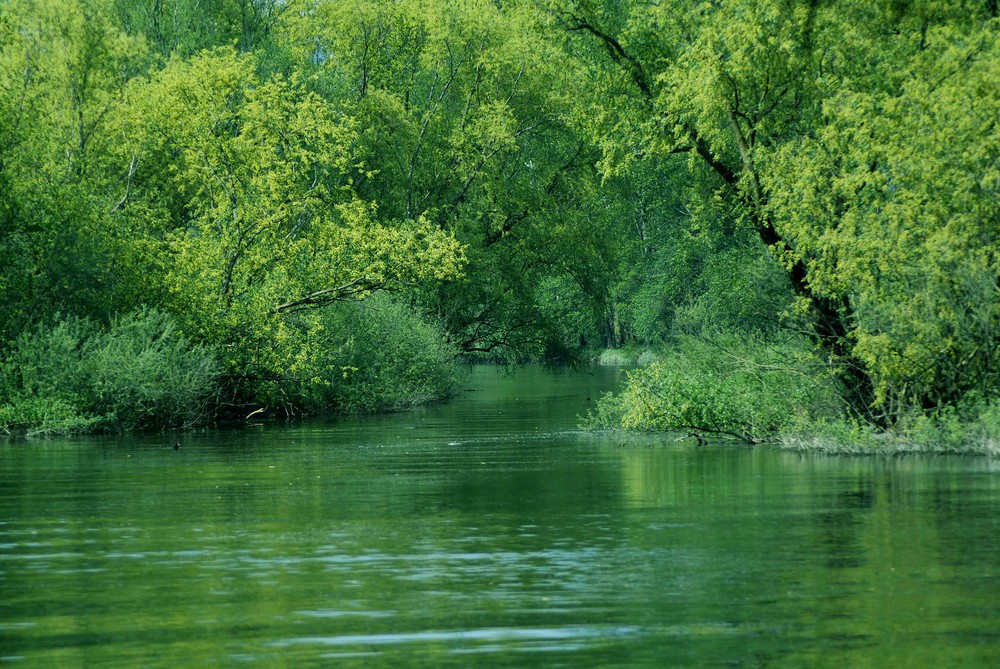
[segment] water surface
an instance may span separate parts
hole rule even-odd
[[[0,664],[53,667],[308,666],[368,667],[495,666],[776,666],[887,667],[1000,666],[1000,462],[970,457],[853,458],[790,454],[771,448],[703,447],[670,438],[585,434],[575,429],[579,417],[619,374],[611,369],[549,375],[533,367],[508,376],[492,368],[474,368],[465,393],[449,404],[388,416],[266,424],[180,435],[181,449],[172,449],[175,436],[24,441],[0,445]]]

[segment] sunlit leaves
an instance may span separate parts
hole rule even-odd
[[[282,310],[319,306],[341,299],[357,299],[377,289],[422,279],[447,279],[459,273],[462,251],[456,242],[424,222],[387,224],[376,219],[377,206],[358,199],[351,185],[362,169],[355,152],[359,133],[354,118],[338,113],[294,78],[259,78],[250,59],[231,50],[219,50],[172,62],[148,82],[139,82],[133,92],[131,136],[142,136],[140,161],[149,171],[141,176],[146,195],[159,197],[165,184],[178,206],[163,213],[166,250],[176,261],[167,270],[169,288],[182,312],[195,315],[200,327],[240,328],[270,321]]]
[[[774,212],[799,255],[808,260],[813,288],[826,295],[850,294],[856,305],[855,350],[876,379],[879,397],[890,409],[911,403],[935,406],[968,391],[988,392],[998,371],[996,348],[1000,335],[1000,297],[997,286],[1000,241],[997,158],[1000,154],[999,53],[996,31],[989,23],[977,31],[963,25],[947,24],[928,28],[907,60],[895,63],[897,86],[893,91],[855,81],[829,98],[823,108],[824,121],[813,136],[790,141],[777,152],[770,187]]]
[[[860,412],[889,423],[908,408],[929,409],[996,386],[998,364],[997,167],[998,64],[996,10],[984,2],[800,2],[793,0],[710,3],[623,3],[553,0],[544,4],[560,26],[586,38],[583,67],[603,73],[594,79],[604,107],[584,104],[581,125],[603,149],[608,174],[630,173],[639,162],[683,152],[718,175],[718,195],[735,206],[736,219],[754,228],[786,269],[800,297],[798,314],[812,318],[811,331],[852,386],[848,398]]]

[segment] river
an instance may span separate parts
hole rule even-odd
[[[614,387],[620,372],[607,368],[550,375],[535,367],[509,374],[479,366],[470,370],[466,392],[450,403],[392,415],[260,424],[167,436],[106,437],[0,442],[0,665],[42,667],[394,667],[539,666],[594,667],[748,666],[911,667],[1000,666],[1000,462],[959,456],[843,457],[788,453],[772,447],[702,446],[665,437],[583,433],[575,425],[601,391]]]

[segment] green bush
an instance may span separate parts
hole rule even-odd
[[[637,358],[636,364],[640,366],[647,366],[662,359],[657,353],[649,350],[643,350]]]
[[[964,402],[954,406],[947,405],[931,412],[914,412],[905,416],[887,432],[885,439],[896,450],[906,450],[924,452],[983,452],[996,453],[1000,448],[1000,400],[986,401],[967,397]]]
[[[762,339],[718,334],[710,339],[684,338],[661,360],[631,372],[621,395],[603,397],[588,423],[594,427],[676,431],[733,437],[752,442],[775,439],[780,430],[804,418],[828,412],[835,402],[825,386],[801,371],[809,349],[798,341],[768,342]]]
[[[455,364],[457,351],[447,343],[441,330],[421,318],[409,307],[386,296],[378,296],[364,302],[348,304],[330,314],[332,340],[340,344],[336,349],[340,374],[331,388],[331,402],[341,410],[353,412],[367,412],[403,409],[452,396],[458,387]]]
[[[193,345],[178,331],[169,317],[159,311],[143,309],[114,322],[109,332],[99,336],[88,361],[92,375],[90,391],[87,396],[90,411],[109,417],[119,427],[129,429],[157,426],[189,426],[203,422],[207,417],[208,402],[215,392],[218,367],[214,357],[206,347]]]
[[[22,396],[13,404],[0,405],[0,432],[7,434],[15,432],[23,432],[28,436],[37,436],[49,434],[66,434],[89,431],[100,426],[101,420],[97,417],[80,415],[76,407],[59,398],[44,399],[34,396]]]
[[[972,443],[979,451],[990,453],[995,455],[1000,454],[1000,399],[996,399],[984,406],[980,412],[972,434]]]
[[[604,349],[601,353],[597,360],[597,364],[604,366],[623,366],[635,364],[635,358],[626,351],[621,349]]]
[[[280,411],[291,414],[301,411],[316,413],[330,411],[357,413],[400,410],[452,396],[457,388],[456,365],[457,350],[445,340],[442,330],[418,315],[413,309],[387,295],[379,294],[363,301],[338,303],[317,312],[308,313],[288,323],[290,332],[282,344],[287,364],[256,383],[250,391],[254,401],[271,412]]]
[[[208,401],[215,391],[219,369],[212,354],[206,348],[192,344],[177,330],[168,316],[152,309],[142,309],[114,321],[106,332],[87,319],[70,316],[51,324],[41,324],[18,337],[5,353],[0,381],[0,429],[31,434],[102,429],[123,430],[158,427],[189,426],[205,420]]]
[[[9,401],[16,397],[25,398],[59,399],[71,405],[79,404],[79,393],[87,388],[90,382],[90,374],[87,363],[92,348],[100,332],[92,321],[69,315],[52,325],[40,325],[23,333],[13,342],[4,358],[0,380],[0,391],[5,400]]]
[[[989,403],[976,403],[959,409],[947,407],[928,413],[911,413],[886,430],[880,431],[870,424],[860,424],[846,420],[827,420],[803,423],[782,434],[781,441],[784,448],[802,451],[818,451],[835,454],[962,453],[1000,455],[1000,401],[996,400]]]

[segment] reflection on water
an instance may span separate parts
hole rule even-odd
[[[531,368],[512,377],[476,367],[467,382],[472,389],[450,404],[402,414],[185,434],[177,452],[168,438],[62,440],[0,445],[0,662],[18,666],[595,666],[997,666],[1000,661],[1000,468],[992,460],[954,457],[838,458],[784,453],[770,448],[701,447],[668,438],[584,434],[576,430],[577,416],[617,380],[611,370],[550,376]]]

